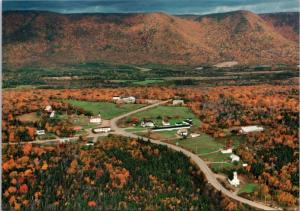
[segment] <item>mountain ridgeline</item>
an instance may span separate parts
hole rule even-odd
[[[248,11],[239,11],[200,16],[192,15],[173,16],[164,13],[114,14],[62,14],[49,12],[31,11],[12,11],[3,13],[3,62],[6,67],[17,67],[33,65],[44,66],[53,66],[93,61],[105,61],[118,63],[135,64],[155,63],[160,64],[213,64],[225,61],[236,61],[240,64],[277,64],[281,63],[288,64],[298,64],[298,50],[299,28],[298,23],[299,13],[254,14]]]

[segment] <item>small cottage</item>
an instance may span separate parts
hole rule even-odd
[[[102,120],[100,114],[98,116],[94,116],[93,118],[93,115],[90,119],[90,123],[97,124],[101,124]]]
[[[232,162],[239,162],[240,161],[240,157],[238,155],[232,154],[230,155],[231,161]]]
[[[155,127],[155,124],[151,121],[142,121],[141,124],[142,127],[149,127],[150,128]]]

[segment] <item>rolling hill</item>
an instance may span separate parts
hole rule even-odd
[[[105,61],[130,64],[157,63],[162,64],[195,64],[208,63],[212,64],[225,61],[237,61],[241,64],[270,64],[277,63],[298,64],[298,40],[299,30],[297,21],[298,13],[263,14],[259,15],[246,11],[240,11],[202,16],[174,16],[163,13],[117,14],[61,14],[49,12],[29,11],[12,11],[3,13],[3,62],[6,67],[15,67],[35,65],[40,66],[54,66],[91,61]]]

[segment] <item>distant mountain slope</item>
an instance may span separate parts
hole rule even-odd
[[[266,21],[267,21],[271,22],[277,31],[283,36],[289,39],[293,40],[297,42],[299,41],[299,13],[297,12],[288,12],[286,13],[277,13],[261,14],[260,16]]]
[[[295,37],[299,35],[297,30],[291,31],[289,36],[285,36],[283,29],[292,27],[289,21],[281,15],[284,20],[279,17],[271,15],[264,15],[260,16],[247,11],[240,11],[214,15],[185,17],[168,15],[163,13],[119,14],[75,14],[67,15],[48,12],[3,12],[3,52],[4,64],[12,67],[35,64],[44,66],[74,63],[96,60],[102,60],[121,63],[137,63],[188,64],[211,63],[233,60],[243,64],[280,63],[298,63],[298,43]]]

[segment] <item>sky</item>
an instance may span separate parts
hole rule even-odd
[[[13,0],[4,0],[2,7],[4,11],[11,10],[43,10],[64,13],[118,13],[153,12],[164,12],[172,14],[205,14],[226,12],[238,10],[248,10],[257,13],[286,12],[291,11],[299,11],[299,0],[80,0],[47,0],[43,1],[35,0],[23,0],[19,1]]]

